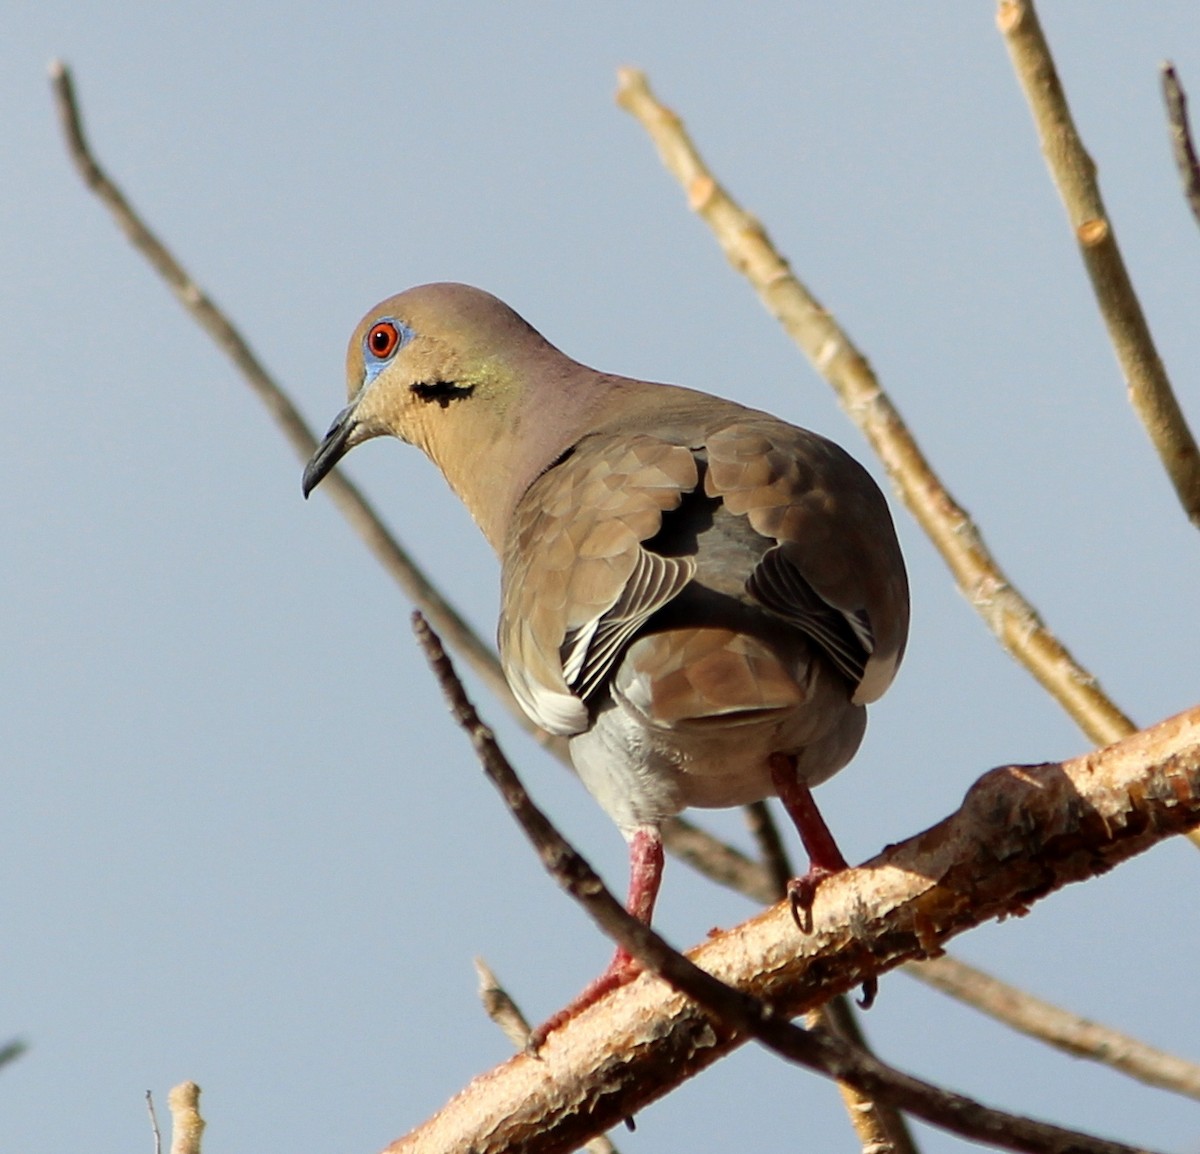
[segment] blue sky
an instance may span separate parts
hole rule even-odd
[[[691,215],[636,123],[612,104],[616,67],[635,63],[686,120],[705,156],[865,351],[929,456],[1021,588],[1127,713],[1148,724],[1199,700],[1196,541],[1134,417],[988,4],[783,4],[439,5],[74,4],[9,2],[0,47],[0,307],[7,418],[0,428],[4,774],[0,1037],[23,1036],[32,1049],[0,1074],[0,1149],[150,1149],[142,1093],[198,1080],[213,1150],[374,1151],[418,1122],[509,1047],[475,1004],[472,956],[484,955],[534,1019],[564,1003],[606,961],[610,947],[544,876],[448,718],[409,634],[407,605],[323,496],[300,500],[300,465],[245,387],[84,191],[65,160],[45,79],[51,56],[72,64],[93,142],[110,170],[322,430],[342,403],[344,343],[360,314],[382,297],[424,280],[461,279],[496,292],[576,358],[612,371],[706,388],[832,435],[880,475],[864,441]],[[1087,748],[1078,730],[986,633],[905,511],[896,511],[914,590],[913,636],[899,681],[876,708],[861,756],[817,795],[852,861],[940,820],[991,765],[1066,757]],[[1043,3],[1041,13],[1136,286],[1185,409],[1200,426],[1199,234],[1179,195],[1158,94],[1157,64],[1170,56],[1200,101],[1200,49],[1192,2],[1131,5]],[[1181,841],[955,944],[960,955],[1051,1000],[1195,1058],[1197,927],[1190,894],[1200,855]],[[889,1061],[997,1104],[1173,1151],[1200,1150],[1196,1106],[1022,1040],[899,975],[887,977],[865,1027]],[[646,1111],[621,1148],[661,1151],[759,1145],[845,1150],[853,1140],[833,1088],[749,1048]],[[358,449],[347,469],[484,635],[493,632],[498,574],[488,548],[426,460],[394,443]],[[624,888],[624,844],[589,797],[480,695],[481,705],[543,805],[618,889]],[[680,946],[752,914],[749,904],[669,864],[657,924]],[[701,815],[722,836],[747,844],[737,812]],[[954,1139],[921,1133],[925,1151],[960,1149]]]

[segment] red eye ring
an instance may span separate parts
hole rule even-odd
[[[388,358],[395,352],[400,343],[400,334],[396,325],[390,321],[382,321],[375,324],[369,331],[366,338],[365,346],[372,356],[381,360]]]

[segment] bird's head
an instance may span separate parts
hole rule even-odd
[[[352,447],[377,436],[390,435],[420,447],[441,470],[494,545],[498,545],[511,505],[561,448],[559,444],[576,408],[563,385],[584,370],[547,342],[515,312],[491,294],[460,284],[429,284],[410,289],[379,304],[362,319],[350,340],[347,357],[348,404],[337,416],[304,471],[303,492],[306,497]]]

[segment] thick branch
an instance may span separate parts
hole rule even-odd
[[[1151,439],[1190,521],[1200,529],[1200,451],[1178,404],[1120,252],[1112,222],[1107,215],[1100,192],[1095,165],[1079,136],[1032,0],[1000,0],[997,21],[1036,126],[1044,156],[1065,208],[1128,389],[1130,400]]]
[[[1102,1023],[1079,1016],[998,979],[954,956],[943,956],[906,963],[904,973],[1014,1029],[1072,1055],[1094,1061],[1152,1086],[1200,1099],[1200,1064],[1157,1049]],[[742,891],[766,905],[781,899],[777,879],[793,876],[785,859],[772,866],[747,861],[745,876],[749,888]],[[772,827],[764,833],[760,824],[765,806],[746,806],[752,822],[752,830],[763,852],[764,863],[782,851]]]
[[[1111,742],[1133,731],[1133,724],[1100,689],[1095,677],[1076,662],[999,567],[976,526],[937,477],[893,403],[884,392],[866,360],[816,298],[799,281],[769,239],[762,224],[735,203],[705,165],[678,117],[654,97],[643,72],[620,70],[617,102],[637,119],[654,142],[665,166],[684,188],[690,206],[709,225],[733,267],[748,279],[762,301],[835,391],[843,407],[877,452],[902,500],[941,553],[962,592],[1006,648],[1054,696],[1095,743]]]
[[[612,937],[710,1011],[706,1014],[649,975],[619,989],[552,1034],[537,1058],[521,1055],[477,1079],[429,1122],[388,1148],[388,1154],[410,1150],[561,1151],[664,1093],[672,1084],[709,1064],[750,1035],[798,1063],[858,1085],[860,1089],[960,1134],[1026,1151],[1115,1151],[1126,1147],[1005,1115],[902,1074],[832,1038],[799,1030],[784,1020],[875,973],[939,948],[947,938],[992,917],[1014,914],[1066,883],[1099,874],[1168,835],[1200,822],[1200,706],[1109,748],[1066,762],[992,770],[973,786],[957,814],[864,865],[827,881],[817,895],[811,934],[799,935],[784,904],[709,942],[683,960],[645,925],[630,918],[530,801],[459,686],[436,640],[418,620],[418,634],[482,763],[536,846],[545,866]]]

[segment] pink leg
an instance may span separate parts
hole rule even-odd
[[[778,753],[771,755],[769,762],[773,784],[781,801],[795,825],[810,859],[809,871],[788,883],[787,892],[794,920],[801,932],[809,932],[812,922],[812,907],[818,887],[824,879],[849,867],[816,805],[809,787],[798,778],[794,757]],[[864,981],[859,1005],[866,1009],[873,1003],[878,987],[877,979],[873,976]]]
[[[795,824],[810,859],[809,869],[804,875],[789,882],[788,895],[798,927],[805,931],[811,927],[811,909],[817,889],[825,878],[846,869],[848,865],[818,809],[808,786],[798,778],[794,758],[784,754],[773,754],[770,759],[771,776],[780,800]]]
[[[626,910],[644,924],[650,923],[661,883],[664,861],[662,841],[657,828],[640,827],[630,839],[630,873]],[[532,1032],[527,1049],[536,1053],[551,1032],[613,990],[629,981],[640,972],[640,966],[623,947],[618,947],[612,960],[603,973],[586,987],[575,999]]]

